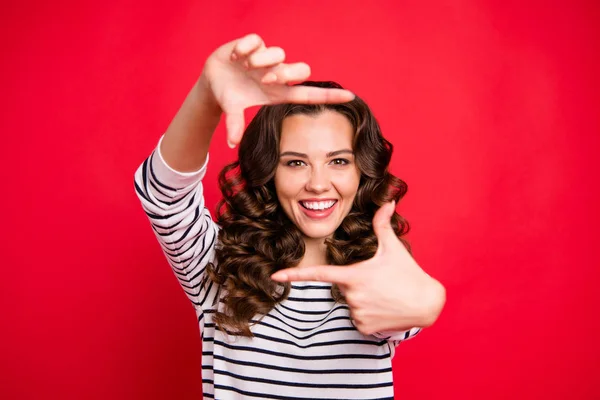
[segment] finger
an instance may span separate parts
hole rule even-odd
[[[341,285],[349,285],[353,283],[355,273],[352,266],[311,266],[309,267],[295,267],[282,270],[277,272],[271,276],[272,279],[280,282],[303,281],[314,281],[335,283]]]
[[[279,47],[270,47],[265,49],[256,51],[248,56],[248,63],[249,67],[256,68],[266,68],[271,67],[284,62],[285,60],[285,53],[283,49]]]
[[[338,103],[342,103],[350,101],[354,99],[354,94],[348,90],[338,89],[321,88],[308,86],[294,86],[288,88],[288,92],[286,96],[287,101],[291,103],[306,104],[317,104]]]
[[[301,63],[285,64],[280,64],[274,67],[270,68],[268,72],[264,76],[261,81],[263,83],[270,83],[285,84],[304,81],[310,76],[311,70],[308,64],[300,62]]]
[[[228,113],[226,116],[226,121],[227,141],[230,148],[234,148],[241,140],[243,134],[244,126],[244,113],[242,112],[240,113]]]
[[[240,60],[244,59],[248,56],[255,51],[265,47],[264,42],[261,37],[256,34],[250,34],[240,39],[239,39],[235,45],[231,55],[232,60]]]
[[[390,202],[386,203],[377,210],[374,216],[372,224],[374,232],[378,239],[379,247],[383,246],[391,241],[398,241],[398,239],[391,224],[391,219],[395,211],[395,200]]]

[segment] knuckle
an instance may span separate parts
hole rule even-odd
[[[285,80],[289,78],[289,72],[287,68],[283,68],[278,71],[277,70],[277,74],[281,79]]]
[[[364,322],[357,320],[355,322],[355,326],[358,331],[363,334],[367,334],[365,333],[368,329],[368,328]]]
[[[251,53],[253,54],[249,55],[247,61],[249,66],[251,67],[255,67],[259,64],[260,60],[260,54],[256,53]]]
[[[361,303],[361,300],[360,295],[353,291],[348,291],[345,295],[346,301],[350,307],[356,308],[360,307]]]
[[[233,52],[239,54],[241,53],[241,48],[242,40],[238,40],[235,44],[233,48]]]
[[[355,316],[354,319],[353,323],[355,327],[358,331],[364,335],[370,335],[374,333],[375,332],[368,320],[368,319],[363,316]]]
[[[236,43],[235,50],[241,54],[245,54],[249,52],[253,49],[258,45],[262,43],[262,38],[258,34],[252,33],[247,35],[242,38]]]
[[[374,329],[369,326],[365,326],[361,332],[364,335],[368,336],[374,334],[376,331]]]
[[[352,318],[357,322],[363,323],[365,318],[364,317],[364,313],[359,309],[353,309],[351,315],[352,313]]]

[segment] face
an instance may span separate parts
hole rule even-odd
[[[307,238],[320,239],[330,237],[340,225],[351,209],[360,182],[360,172],[356,166],[352,147],[353,137],[353,128],[349,120],[343,115],[334,111],[327,110],[317,115],[305,115],[299,114],[288,117],[283,121],[280,144],[280,158],[275,175],[276,193],[284,211]]]

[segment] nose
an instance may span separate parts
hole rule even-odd
[[[321,193],[328,191],[331,187],[331,180],[328,172],[326,168],[320,167],[316,167],[311,169],[310,175],[306,184],[305,189],[310,192]]]

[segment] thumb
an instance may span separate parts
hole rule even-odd
[[[391,241],[398,241],[396,234],[393,229],[391,223],[391,219],[395,211],[395,200],[390,202],[386,203],[377,210],[374,216],[372,224],[374,232],[378,239],[379,247],[383,246]]]
[[[227,140],[229,147],[233,148],[240,143],[243,134],[244,126],[244,115],[243,111],[240,113],[237,112],[233,113],[227,113],[225,123],[226,121]]]

